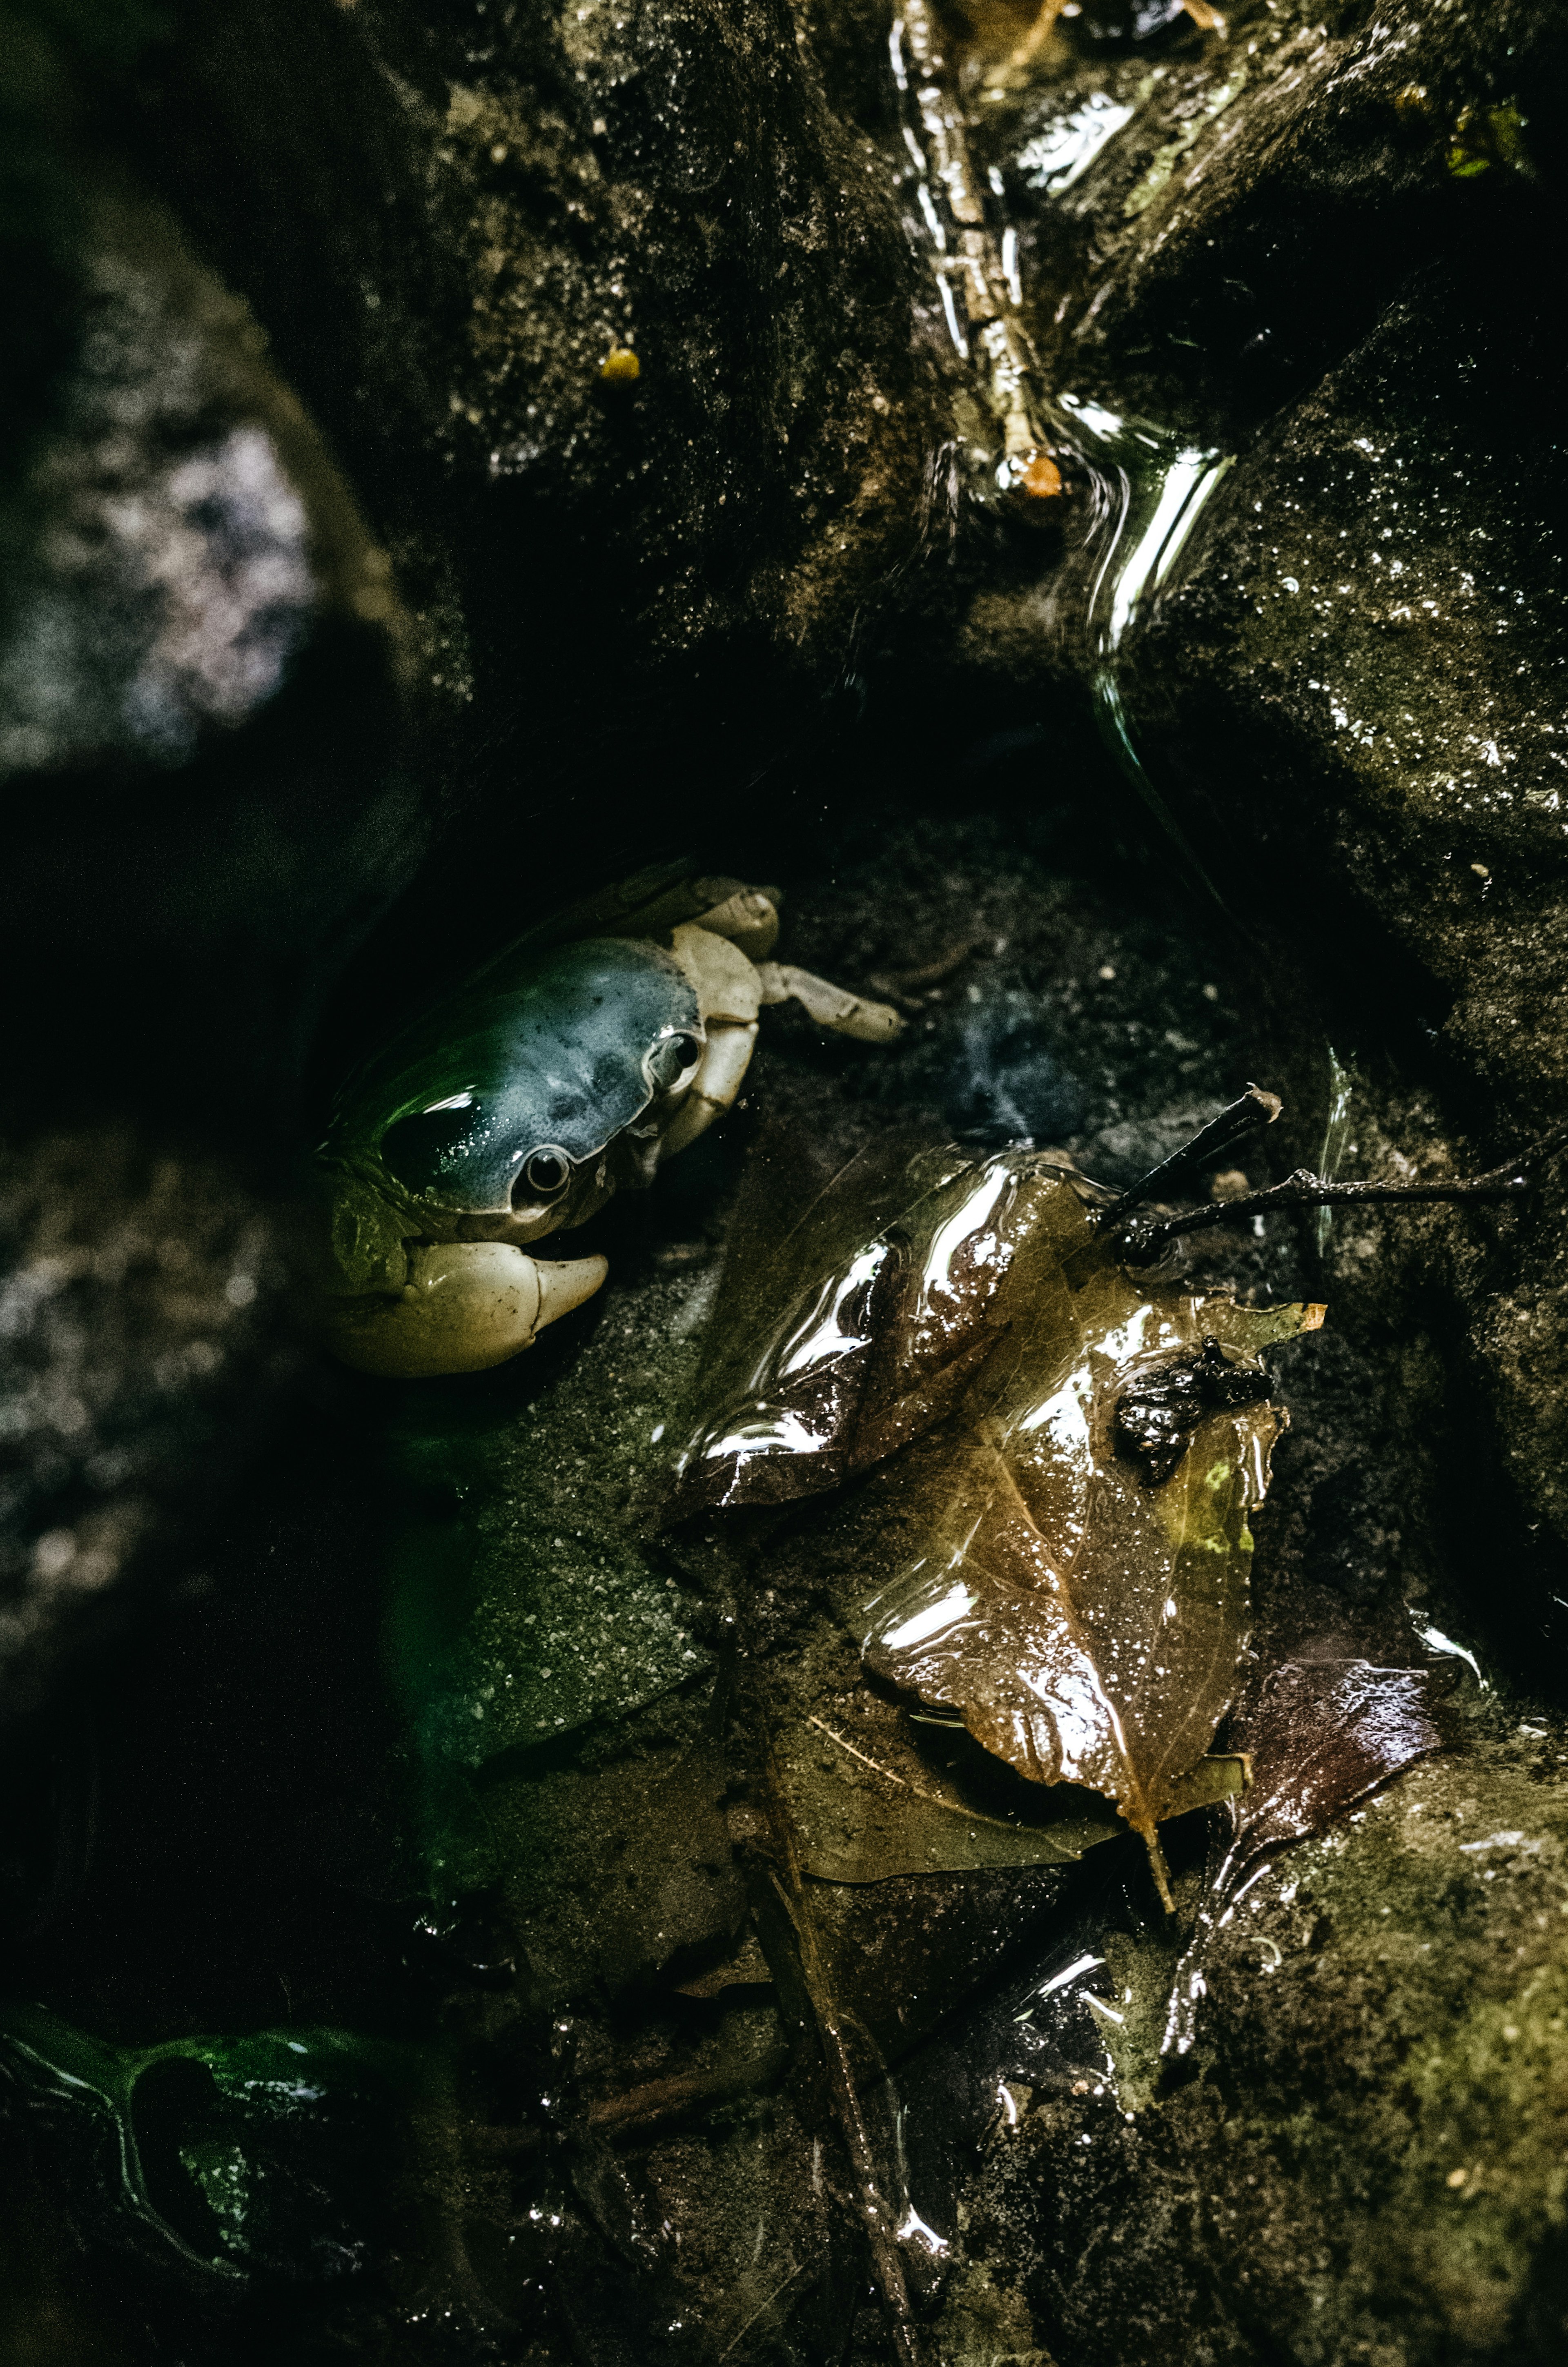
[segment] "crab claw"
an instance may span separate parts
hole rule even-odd
[[[561,1262],[541,1262],[506,1242],[483,1241],[424,1246],[409,1253],[407,1284],[399,1295],[336,1301],[328,1312],[328,1338],[336,1355],[355,1368],[386,1376],[420,1377],[482,1370],[502,1363],[531,1345],[541,1330],[591,1297],[607,1277],[608,1264],[602,1256]]]

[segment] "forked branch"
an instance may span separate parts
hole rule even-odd
[[[1530,1172],[1568,1146],[1568,1123],[1558,1127],[1502,1166],[1478,1176],[1402,1184],[1366,1181],[1327,1182],[1305,1169],[1297,1170],[1281,1184],[1233,1198],[1161,1217],[1141,1217],[1137,1207],[1153,1195],[1150,1189],[1184,1163],[1190,1163],[1199,1145],[1244,1107],[1244,1097],[1188,1146],[1107,1211],[1101,1221],[1109,1231],[1123,1233],[1125,1255],[1134,1263],[1151,1263],[1177,1236],[1277,1210],[1322,1206],[1502,1200],[1528,1191]]]

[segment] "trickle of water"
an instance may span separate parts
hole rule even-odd
[[[1334,1181],[1338,1172],[1347,1149],[1350,1127],[1349,1113],[1355,1081],[1353,1065],[1342,1063],[1332,1045],[1326,1048],[1330,1076],[1328,1110],[1317,1172],[1324,1181]],[[1320,1257],[1325,1249],[1332,1220],[1332,1208],[1324,1206],[1316,1211],[1314,1226],[1315,1244]]]
[[[1102,735],[1124,774],[1204,887],[1221,901],[1205,867],[1147,772],[1133,742],[1117,676],[1117,662],[1127,636],[1167,581],[1207,504],[1233,464],[1234,456],[1195,445],[1149,421],[1124,417],[1097,403],[1064,392],[1046,406],[1054,425],[1082,458],[1093,483],[1094,508],[1085,542],[1099,551],[1085,621],[1094,664],[1090,686]]]
[[[997,220],[1004,184],[994,172],[983,187],[971,159],[963,111],[953,89],[929,0],[904,0],[890,33],[890,61],[901,101],[909,163],[903,171],[916,204],[905,220],[932,272],[955,353],[976,370],[976,390],[996,441],[989,451],[971,447],[966,458],[1005,494],[1059,496],[1064,484],[1059,462],[1071,455],[1081,469],[1075,538],[1092,576],[1085,621],[1092,659],[1091,684],[1099,727],[1116,760],[1198,878],[1219,901],[1217,890],[1136,752],[1114,669],[1123,640],[1168,578],[1209,501],[1235,456],[1191,444],[1176,433],[1073,394],[1046,391],[1025,325],[1017,232]],[[1068,187],[1136,110],[1096,93],[1028,158],[1036,186]]]
[[[1085,176],[1118,131],[1126,127],[1138,111],[1136,103],[1121,103],[1104,91],[1095,93],[1050,124],[1017,153],[1017,167],[1028,186],[1055,197],[1065,194]]]
[[[1088,623],[1096,653],[1106,662],[1114,657],[1142,606],[1164,585],[1210,498],[1233,464],[1234,456],[1187,445],[1182,438],[1146,421],[1122,418],[1097,404],[1064,393],[1056,399],[1073,440],[1100,480],[1107,497],[1107,539],[1090,599]]]

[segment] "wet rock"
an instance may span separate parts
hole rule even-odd
[[[1535,1114],[1551,1105],[1561,1062],[1550,922],[1561,894],[1555,656],[1561,623],[1552,426],[1558,334],[1517,250],[1551,215],[1555,152],[1549,100],[1568,65],[1545,13],[1521,5],[1461,23],[1433,13],[1243,11],[1225,40],[1189,28],[1175,47],[1105,60],[1080,36],[1023,78],[1003,67],[980,92],[977,139],[1006,179],[1033,243],[1027,305],[1051,382],[1154,418],[1233,458],[1168,587],[1117,660],[1134,737],[1176,771],[1180,812],[1225,886],[1310,881],[1365,957],[1404,968],[1399,982],[1494,1099]],[[1534,85],[1536,142],[1468,169],[1457,125]]]
[[[252,316],[192,255],[168,215],[148,200],[86,183],[79,199],[68,355],[0,504],[8,563],[0,632],[0,766],[10,819],[1,904],[8,993],[30,1016],[9,1094],[176,1110],[178,1122],[263,1134],[296,1104],[304,1037],[336,968],[378,907],[406,875],[424,833],[418,798],[394,768],[400,614],[388,567],[315,428],[274,370]]]
[[[1556,169],[1551,93],[1560,87],[1564,65],[1551,13],[1523,0],[1473,17],[1407,6],[1318,10],[1243,3],[1215,28],[1173,10],[1151,40],[1096,40],[1092,8],[1057,25],[1053,41],[1033,52],[977,41],[967,71],[978,156],[1003,178],[1019,227],[1026,311],[1048,383],[1169,421],[1253,429],[1318,380],[1374,323],[1409,273],[1437,251],[1511,237],[1539,195],[1530,179]],[[1461,129],[1523,108],[1535,128],[1531,145],[1495,143],[1468,176]]]
[[[1047,2339],[1074,2358],[1141,2364],[1177,2349],[1198,2361],[1551,2360],[1561,2349],[1564,2318],[1558,2229],[1565,2095],[1556,2068],[1565,2005],[1561,1945],[1563,1770],[1558,1721],[1495,1718],[1463,1753],[1415,1770],[1338,1830],[1286,1856],[1251,1889],[1222,1932],[1201,2012],[1198,2076],[1142,2100],[1135,2090],[1134,2045],[1111,2028],[1120,2096],[1043,2098],[994,2146],[969,2238],[1002,2275],[1020,2245],[1042,2247],[1028,2296]],[[1139,1983],[1156,1989],[1163,1968],[1149,1957]]]
[[[0,1727],[8,1737],[25,1726],[75,1668],[167,1598],[172,1585],[201,1583],[198,1540],[226,1489],[255,1458],[295,1359],[283,1302],[287,1273],[283,1236],[273,1211],[234,1171],[172,1147],[154,1153],[131,1132],[97,1131],[47,1137],[8,1149],[0,1165]]]
[[[984,2267],[969,2268],[952,2282],[933,2334],[933,2345],[942,2367],[979,2367],[980,2361],[995,2362],[995,2367],[1051,2367],[1047,2354],[1037,2343],[1034,2327],[1020,2295],[997,2282]]]
[[[1356,354],[1231,472],[1189,572],[1132,657],[1134,713],[1169,738],[1170,761],[1209,835],[1250,856],[1256,878],[1313,884],[1315,918],[1360,965],[1371,992],[1350,1041],[1403,1033],[1419,1064],[1447,1084],[1453,1140],[1461,1110],[1481,1139],[1469,1162],[1504,1156],[1550,1123],[1562,1103],[1563,832],[1562,821],[1561,555],[1546,520],[1552,513],[1550,399],[1528,339],[1504,353],[1471,303],[1426,280],[1400,302]],[[1480,1293],[1473,1252],[1453,1275],[1498,1451],[1531,1513],[1563,1535],[1561,1328],[1561,1182],[1548,1177],[1539,1210],[1515,1235],[1513,1271]]]
[[[173,767],[191,758],[205,733],[241,725],[276,697],[324,608],[384,624],[394,611],[384,559],[369,546],[297,405],[267,370],[263,345],[245,311],[193,262],[155,209],[122,209],[100,218],[82,263],[80,343],[16,504],[35,537],[7,588],[10,629],[0,669],[0,766],[6,775],[79,770],[110,759]],[[306,488],[319,493],[312,518]]]
[[[1429,1158],[1471,1169],[1509,1154],[1558,1116],[1562,1086],[1562,558],[1553,425],[1562,334],[1528,258],[1556,219],[1556,101],[1568,62],[1550,14],[1520,5],[1460,22],[1439,11],[1244,9],[1220,32],[1180,24],[1108,47],[1077,19],[1028,58],[976,41],[968,68],[976,151],[1006,186],[1041,371],[1101,476],[1102,520],[1083,502],[1085,548],[1028,588],[989,584],[973,604],[961,646],[992,680],[1055,664],[1088,674],[1116,752],[1188,862],[1241,923],[1288,957],[1279,1033],[1363,1054],[1358,1123],[1410,1146],[1392,1074],[1434,1096]],[[1533,1618],[1549,1622],[1568,1508],[1562,1486],[1561,1182],[1548,1176],[1533,1217],[1448,1229],[1381,1235],[1358,1288],[1399,1301],[1404,1256],[1442,1288],[1450,1388],[1475,1392],[1489,1473],[1506,1469],[1540,1540]]]
[[[1216,836],[1249,842],[1272,872],[1312,873],[1343,925],[1403,970],[1444,1049],[1502,1109],[1538,1122],[1557,1107],[1564,1077],[1562,958],[1555,923],[1568,880],[1562,697],[1556,679],[1564,617],[1562,551],[1550,525],[1560,504],[1551,393],[1528,335],[1499,354],[1493,323],[1431,277],[1392,309],[1370,336],[1229,475],[1186,583],[1138,649],[1134,714],[1168,704],[1183,779],[1210,805]],[[1319,798],[1309,821],[1307,781]]]
[[[929,447],[940,436],[950,359],[933,340],[934,299],[908,253],[869,143],[835,113],[786,12],[749,4],[703,10],[464,7],[423,18],[378,6],[325,14],[286,2],[272,10],[188,17],[149,103],[150,168],[266,324],[283,366],[351,465],[416,620],[426,758],[450,804],[474,807],[463,908],[469,928],[514,924],[517,903],[557,892],[551,866],[589,823],[626,846],[686,841],[707,818],[723,815],[744,765],[776,754],[840,678],[858,622],[918,586]],[[511,855],[506,906],[479,847]]]
[[[6,1727],[73,1688],[86,1659],[194,1576],[214,1505],[258,1452],[298,1355],[285,1345],[285,1232],[274,1206],[300,1115],[305,1051],[334,978],[425,842],[424,803],[397,761],[403,619],[387,561],[319,431],[274,365],[253,313],[195,255],[178,224],[114,154],[110,100],[157,30],[134,9],[7,18],[0,271],[18,333],[0,459],[0,976],[8,1018],[0,1221],[5,1485],[0,1523]]]

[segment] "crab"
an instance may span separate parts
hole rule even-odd
[[[314,1163],[329,1211],[329,1246],[317,1281],[323,1331],[337,1356],[359,1370],[398,1377],[480,1371],[513,1357],[601,1286],[608,1268],[602,1255],[546,1262],[532,1254],[536,1243],[593,1217],[618,1189],[640,1188],[733,1104],[753,1057],[761,1007],[793,999],[821,1026],[866,1042],[887,1042],[904,1024],[896,1011],[769,957],[778,933],[779,890],[723,878],[694,878],[679,866],[641,875],[517,942],[346,1080]]]

